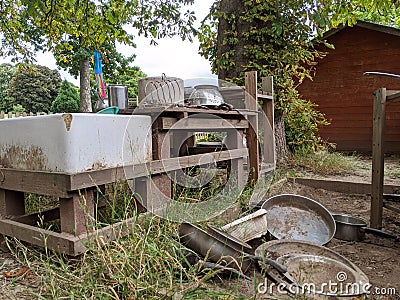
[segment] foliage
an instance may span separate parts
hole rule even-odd
[[[150,36],[155,39],[167,36],[180,35],[183,39],[190,38],[193,30],[194,13],[189,11],[182,13],[184,6],[192,4],[194,0],[174,0],[166,1],[160,0],[138,1],[112,0],[104,1],[90,0],[86,1],[72,0],[20,0],[16,1],[7,0],[2,1],[1,8],[5,10],[0,13],[0,29],[3,33],[5,38],[0,46],[9,55],[15,55],[20,52],[25,56],[31,55],[34,50],[39,49],[50,51],[55,55],[58,65],[68,70],[72,74],[80,74],[81,80],[81,109],[89,109],[90,95],[89,60],[95,49],[114,63],[118,57],[115,43],[120,43],[134,46],[133,37],[127,30],[128,26],[136,29],[139,35]],[[15,43],[14,39],[22,39],[21,43]],[[18,37],[18,31],[22,33]]]
[[[325,119],[324,115],[316,110],[317,105],[311,102],[296,97],[284,104],[283,108],[285,116],[285,128],[288,146],[291,151],[311,149],[312,150],[317,150],[322,144],[321,138],[318,135],[318,127],[322,125],[329,125],[329,122]]]
[[[26,111],[24,107],[20,104],[15,104],[14,106],[13,104],[12,111],[14,113],[24,113]]]
[[[257,70],[260,77],[273,75],[276,95],[275,104],[278,112],[285,112],[287,120],[286,125],[292,126],[286,129],[288,136],[288,142],[294,150],[297,146],[314,148],[318,146],[319,140],[317,136],[318,126],[327,124],[322,115],[307,101],[301,100],[296,90],[296,86],[306,78],[311,78],[311,72],[315,67],[316,59],[324,57],[325,53],[318,51],[314,48],[315,44],[324,43],[315,33],[321,34],[328,29],[343,23],[354,24],[358,16],[357,11],[364,8],[376,13],[379,9],[387,10],[393,7],[392,3],[384,0],[376,1],[365,0],[345,1],[338,2],[333,0],[327,1],[305,0],[301,1],[283,0],[278,1],[240,0],[220,0],[215,2],[208,16],[202,23],[200,30],[200,53],[212,62],[213,71],[217,73],[221,79],[230,80],[242,86],[245,77],[243,72]],[[303,129],[307,129],[305,134],[300,138],[297,134]],[[311,128],[301,125],[304,119]],[[308,112],[312,116],[306,117],[300,112]],[[298,131],[293,126],[300,126]]]
[[[48,112],[54,99],[56,98],[61,82],[60,73],[56,70],[51,70],[48,68],[43,66],[27,64],[22,64],[17,67],[16,72],[9,85],[8,89],[8,93],[10,97],[10,101],[12,105],[21,104],[27,111],[36,112]]]
[[[128,98],[131,99],[136,99],[138,94],[138,80],[147,76],[140,68],[135,66],[131,67],[127,66],[127,67],[117,69],[117,73],[113,82],[120,84],[122,84],[128,86]]]
[[[10,100],[7,92],[9,84],[14,75],[15,71],[15,67],[13,65],[5,63],[0,65],[0,110],[5,111],[9,111],[11,107],[10,103]]]
[[[79,95],[77,90],[74,85],[70,83],[65,79],[61,84],[58,94],[56,98],[53,102],[50,111],[57,113],[70,113],[79,112]]]

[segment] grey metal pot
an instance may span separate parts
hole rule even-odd
[[[366,222],[363,219],[349,215],[343,214],[332,214],[333,217],[336,223],[336,231],[334,237],[338,239],[349,241],[363,241],[365,237],[365,232],[388,238],[397,238],[396,236],[390,233],[381,230],[368,227]]]

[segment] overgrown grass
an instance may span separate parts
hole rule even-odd
[[[356,169],[357,163],[357,157],[353,156],[347,156],[341,153],[337,152],[319,151],[315,152],[311,151],[300,151],[293,153],[289,153],[287,159],[287,164],[289,168],[295,169],[299,171],[306,171],[321,175],[333,175],[346,174],[350,173]]]
[[[200,267],[187,257],[192,252],[179,243],[178,224],[147,213],[139,215],[132,224],[130,236],[106,244],[101,237],[96,237],[86,244],[88,250],[84,255],[74,258],[58,254],[47,249],[39,249],[35,247],[28,247],[16,241],[10,244],[16,257],[33,271],[40,282],[40,286],[32,292],[32,297],[40,299],[228,299],[249,298],[240,294],[240,290],[233,291],[218,287],[216,283],[216,289],[210,288],[210,283],[220,271],[208,269],[198,272]],[[107,204],[105,208],[98,210],[96,227],[101,227],[126,218],[137,217],[135,203],[132,192],[125,183],[119,183],[107,187],[105,191],[99,191],[99,196],[106,199]],[[214,191],[205,193],[201,188],[190,192],[181,191],[180,198],[189,197],[199,199],[208,198],[220,192],[218,185],[226,182],[220,178],[216,178],[216,182],[207,187]],[[40,211],[43,203],[52,203],[51,199],[36,198],[32,195],[29,200],[33,203],[30,211]]]

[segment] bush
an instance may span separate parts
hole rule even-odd
[[[314,151],[323,148],[322,144],[322,140],[318,135],[318,127],[331,124],[325,119],[325,115],[314,109],[318,106],[310,101],[305,100],[295,97],[283,107],[285,116],[285,128],[288,147],[292,152],[302,150],[310,150]]]
[[[79,95],[75,87],[70,83],[68,81],[64,80],[61,85],[60,89],[56,98],[53,102],[51,108],[51,112],[62,113],[70,113],[79,112]]]

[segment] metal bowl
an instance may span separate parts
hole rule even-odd
[[[336,229],[335,221],[329,211],[318,202],[303,196],[291,194],[282,194],[270,198],[265,201],[261,208],[267,210],[267,216],[268,230],[276,239],[291,239],[312,242],[323,245],[329,242],[334,236]]]
[[[196,86],[189,97],[189,100],[188,100],[191,105],[208,106],[218,106],[222,104],[224,104],[224,100],[221,94],[216,86],[208,85],[198,85],[200,86]]]

